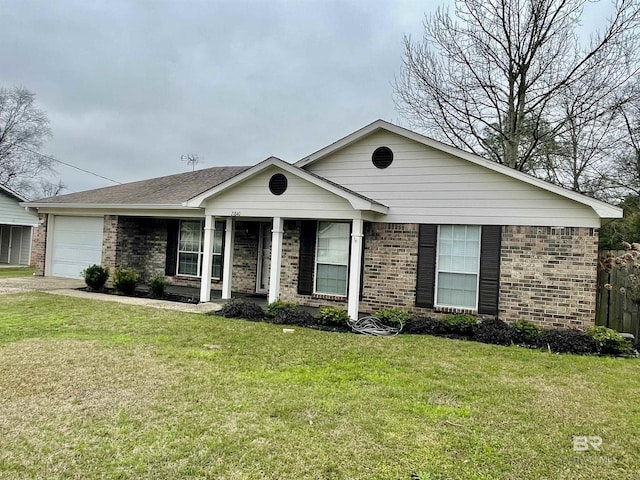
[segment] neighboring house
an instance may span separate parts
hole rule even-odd
[[[41,224],[35,239],[38,275],[76,276],[90,264],[133,267],[148,276],[159,273],[175,283],[199,285],[201,301],[209,301],[212,288],[221,290],[223,299],[231,298],[232,292],[265,293],[270,301],[281,299],[311,306],[334,305],[346,307],[352,317],[394,305],[415,313],[466,312],[499,317],[505,320],[528,319],[550,326],[586,326],[594,324],[598,230],[604,220],[622,217],[622,210],[443,144],[380,119],[291,165],[273,156],[252,167],[218,167],[40,200],[27,204],[39,212]]]
[[[23,265],[29,265],[31,258],[31,251],[33,227],[38,226],[38,216],[32,212],[27,211],[21,204],[25,199],[15,192],[4,186],[0,185],[0,264]]]

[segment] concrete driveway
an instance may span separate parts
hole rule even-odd
[[[159,300],[148,298],[131,297],[83,291],[78,289],[86,286],[82,279],[72,279],[57,277],[48,277],[32,276],[30,277],[21,277],[0,279],[0,295],[4,294],[39,291],[54,294],[72,297],[114,302],[132,305],[144,306],[193,313],[207,313],[220,310],[222,307],[221,303],[212,302],[210,303],[192,304]]]
[[[6,278],[0,279],[0,294],[16,293],[34,291],[52,291],[68,289],[76,289],[85,286],[84,280],[78,279],[74,279],[55,277],[30,276],[26,277]]]

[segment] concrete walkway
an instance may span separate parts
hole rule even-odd
[[[83,291],[78,289],[86,286],[83,280],[54,277],[46,277],[32,276],[0,279],[0,295],[4,294],[39,291],[52,294],[103,301],[115,302],[125,304],[151,307],[193,313],[206,313],[220,310],[223,304],[215,302],[198,304],[193,304],[152,299],[148,298],[131,297]]]

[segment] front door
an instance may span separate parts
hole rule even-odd
[[[258,248],[257,271],[256,293],[268,293],[270,272],[271,254],[271,243],[272,237],[271,233],[272,227],[272,223],[260,223]]]

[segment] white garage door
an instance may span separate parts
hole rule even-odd
[[[53,224],[52,254],[51,265],[51,275],[56,276],[74,278],[79,278],[82,270],[94,264],[101,264],[102,258],[103,217],[87,217],[55,216]]]

